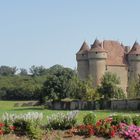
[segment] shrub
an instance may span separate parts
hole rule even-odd
[[[22,114],[10,114],[6,113],[2,115],[2,118],[5,124],[5,132],[7,132],[7,133],[12,130],[13,127],[13,129],[15,134],[18,135],[25,135],[29,137],[31,139],[41,139],[41,136],[42,132],[40,128],[40,121],[42,120],[43,116],[43,114],[42,113],[34,112],[28,112],[30,113]],[[11,124],[13,124],[9,126],[11,127],[8,127],[10,123]]]
[[[97,122],[95,126],[95,133],[97,136],[110,137],[114,137],[118,129],[118,127],[112,124],[112,118],[105,118],[107,119],[102,119]]]
[[[58,113],[56,114],[49,117],[48,116],[47,128],[52,129],[62,129],[60,130],[68,129],[74,126],[76,122],[76,118],[75,118],[78,112],[77,111],[73,111],[66,114],[60,113]]]
[[[16,135],[20,136],[25,135],[32,139],[39,139],[40,140],[41,138],[41,133],[42,133],[40,128],[38,127],[40,126],[35,124],[35,123],[28,120],[20,119],[18,119],[14,121],[13,125],[15,126],[15,130],[14,131]]]
[[[131,116],[127,115],[121,115],[115,114],[110,116],[112,119],[112,124],[115,125],[119,125],[121,123],[131,124],[132,123],[132,119]]]
[[[129,125],[132,124],[132,120],[131,116],[128,115],[126,116],[127,115],[123,116],[122,124],[123,123],[125,123]]]
[[[86,125],[91,124],[95,124],[96,122],[96,115],[92,113],[88,113],[88,114],[84,116],[83,121],[84,124]]]
[[[87,136],[91,136],[95,134],[95,131],[93,125],[81,125],[79,126],[78,126],[74,129],[76,129],[76,134],[81,135]]]
[[[120,124],[123,120],[123,116],[122,115],[114,114],[109,116],[112,118],[112,125],[119,125],[119,122]]]
[[[136,126],[140,126],[140,115],[136,115],[132,117],[133,124],[138,125]]]
[[[128,126],[128,125],[124,123],[120,123],[120,129],[119,133],[120,137],[124,137],[126,139],[135,140],[139,140],[140,138],[140,127],[133,125]]]
[[[14,125],[5,121],[3,124],[4,124],[3,127],[3,132],[4,134],[8,134],[14,132],[15,128],[15,126],[12,126]]]

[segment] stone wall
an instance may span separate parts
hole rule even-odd
[[[140,99],[135,99],[131,100],[118,100],[102,101],[69,101],[71,102],[65,101],[61,101],[47,102],[46,105],[49,109],[60,110],[95,110],[102,109],[100,110],[104,109],[119,110],[140,110]]]

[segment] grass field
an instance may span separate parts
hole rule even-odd
[[[56,114],[58,112],[63,112],[65,113],[69,111],[63,111],[53,110],[49,110],[45,109],[41,106],[37,106],[21,107],[14,107],[16,103],[22,104],[27,102],[23,101],[0,101],[0,116],[1,118],[2,114],[6,112],[11,113],[15,113],[19,114],[29,112],[42,112],[44,116],[43,122],[44,124],[47,120],[47,116],[50,116],[52,114]],[[83,122],[82,121],[83,116],[90,112],[94,112],[97,115],[98,119],[107,117],[108,116],[113,113],[123,114],[127,114],[132,115],[139,114],[140,116],[140,111],[136,112],[130,111],[119,111],[103,110],[102,110],[84,111],[86,110],[82,111],[79,111],[79,113],[77,117],[78,124],[79,123]]]

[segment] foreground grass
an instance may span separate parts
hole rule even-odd
[[[43,106],[36,106],[20,107],[15,107],[15,104],[20,104],[27,103],[27,101],[0,101],[0,117],[1,117],[3,113],[7,112],[9,113],[13,113],[20,114],[30,112],[42,112],[44,116],[43,123],[46,123],[47,119],[47,116],[49,116],[53,114],[55,114],[59,112],[62,112],[67,113],[68,111],[61,110],[57,111],[59,110],[52,110],[44,109]],[[90,112],[93,112],[97,115],[98,119],[104,118],[110,115],[111,114],[116,113],[120,114],[124,114],[128,115],[126,114],[132,115],[139,114],[140,116],[140,111],[136,112],[137,111],[120,111],[104,110],[95,110],[91,111],[83,110],[84,111],[79,111],[79,113],[77,117],[77,119],[78,123],[82,123],[82,120],[85,115]]]

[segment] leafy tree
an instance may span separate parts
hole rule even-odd
[[[86,90],[84,81],[81,81],[78,77],[77,75],[75,76],[70,80],[69,87],[70,97],[74,99],[83,99],[84,95],[85,97]]]
[[[71,98],[85,100],[95,100],[99,98],[99,95],[95,88],[93,88],[93,81],[90,77],[88,80],[82,81],[76,76],[74,76],[71,80],[70,82],[69,89],[70,94]]]
[[[100,96],[98,92],[94,87],[93,89],[93,79],[89,77],[89,79],[85,81],[85,85],[86,89],[85,98],[84,96],[85,100],[95,100],[100,98]]]
[[[27,70],[23,68],[21,68],[20,71],[19,75],[20,74],[22,76],[27,76],[28,74]]]
[[[15,75],[15,74],[17,70],[17,68],[15,67],[4,66],[0,66],[0,75],[3,76]]]
[[[38,76],[45,75],[46,71],[46,69],[42,66],[37,66],[33,65],[32,67],[31,65],[30,72],[32,75],[33,76]]]
[[[42,99],[46,97],[49,99],[58,100],[59,100],[69,97],[69,82],[70,80],[74,75],[75,74],[74,71],[68,68],[60,67],[62,68],[54,69],[52,70],[54,71],[49,73],[51,74],[47,76],[47,80],[44,82],[42,95]]]
[[[118,78],[116,74],[113,74],[109,72],[106,72],[108,73],[104,73],[106,74],[102,77],[101,84],[98,88],[98,91],[101,95],[102,97],[103,95],[104,99],[116,98],[117,99],[124,98],[125,96],[125,95],[123,91],[120,87],[118,87],[119,82],[120,84],[120,79]]]

